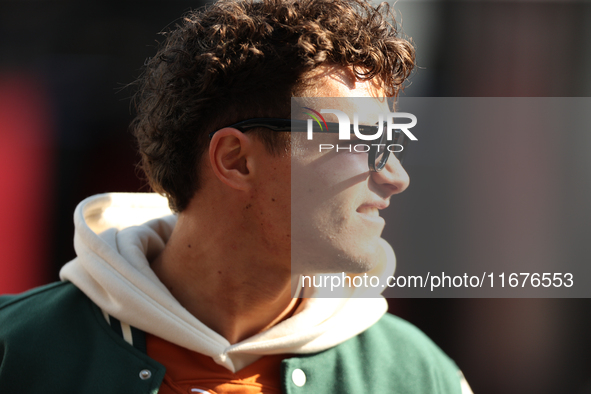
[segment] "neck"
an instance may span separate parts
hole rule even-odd
[[[198,215],[181,213],[177,224],[164,250],[152,264],[152,269],[173,295],[187,310],[203,323],[224,337],[231,343],[237,343],[270,327],[288,316],[294,308],[296,299],[291,296],[291,276],[289,251],[269,244],[265,236],[255,230],[261,225],[250,216],[226,211],[224,217],[241,218],[238,224],[236,220],[220,221],[213,208]]]

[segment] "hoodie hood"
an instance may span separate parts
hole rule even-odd
[[[377,288],[342,288],[338,298],[326,288],[308,289],[301,296],[305,298],[292,316],[267,330],[238,343],[231,344],[223,337],[209,328],[188,312],[172,295],[150,268],[150,263],[164,248],[176,223],[176,217],[170,210],[166,199],[156,194],[111,193],[90,197],[79,204],[74,214],[75,230],[74,243],[77,257],[63,267],[60,273],[61,279],[72,282],[106,313],[132,326],[178,345],[211,357],[219,364],[235,373],[264,355],[291,353],[315,353],[335,346],[371,327],[387,311],[387,304]],[[395,258],[391,247],[382,239],[381,244],[387,256],[386,262],[366,274],[380,277],[381,283],[394,272]],[[318,298],[330,294],[332,298]]]

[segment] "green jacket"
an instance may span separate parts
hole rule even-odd
[[[146,355],[145,350],[131,346],[109,326],[98,307],[70,282],[60,282],[32,290],[21,295],[0,297],[0,394],[59,393],[110,394],[157,393],[166,371],[163,366]],[[361,334],[331,349],[315,354],[293,356],[282,361],[282,384],[284,393],[401,393],[455,393],[461,393],[458,368],[442,351],[414,326],[391,315],[385,315],[379,322]],[[298,388],[292,380],[292,372],[300,368],[306,377],[304,386]],[[138,342],[135,337],[143,338],[143,333],[134,329],[134,343]]]

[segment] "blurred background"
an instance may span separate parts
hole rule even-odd
[[[0,240],[0,293],[14,293],[57,280],[60,267],[74,257],[72,215],[77,203],[91,194],[115,191],[150,191],[136,165],[139,159],[127,128],[132,116],[127,85],[137,77],[146,58],[154,54],[159,32],[185,12],[203,2],[170,1],[25,1],[0,1]],[[385,235],[397,252],[399,269],[421,260],[481,259],[484,255],[504,267],[511,258],[533,259],[544,254],[557,236],[561,240],[552,257],[566,263],[591,264],[589,255],[591,168],[588,158],[589,139],[569,137],[568,130],[558,129],[554,138],[541,141],[518,135],[511,145],[514,155],[501,151],[492,135],[475,132],[470,139],[432,151],[421,149],[409,156],[406,166],[412,180],[409,190],[394,198]],[[403,95],[413,97],[591,97],[591,3],[577,1],[399,1],[394,7],[406,35],[412,38],[417,50],[419,67]],[[591,301],[587,299],[389,299],[390,311],[418,325],[457,362],[476,393],[591,393]]]

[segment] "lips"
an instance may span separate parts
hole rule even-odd
[[[370,216],[379,216],[379,212],[377,208],[372,206],[362,206],[357,209],[357,212]]]
[[[368,215],[373,216],[379,216],[379,210],[387,208],[389,205],[389,201],[379,200],[380,201],[375,201],[362,204],[361,206],[357,208],[357,212]]]

